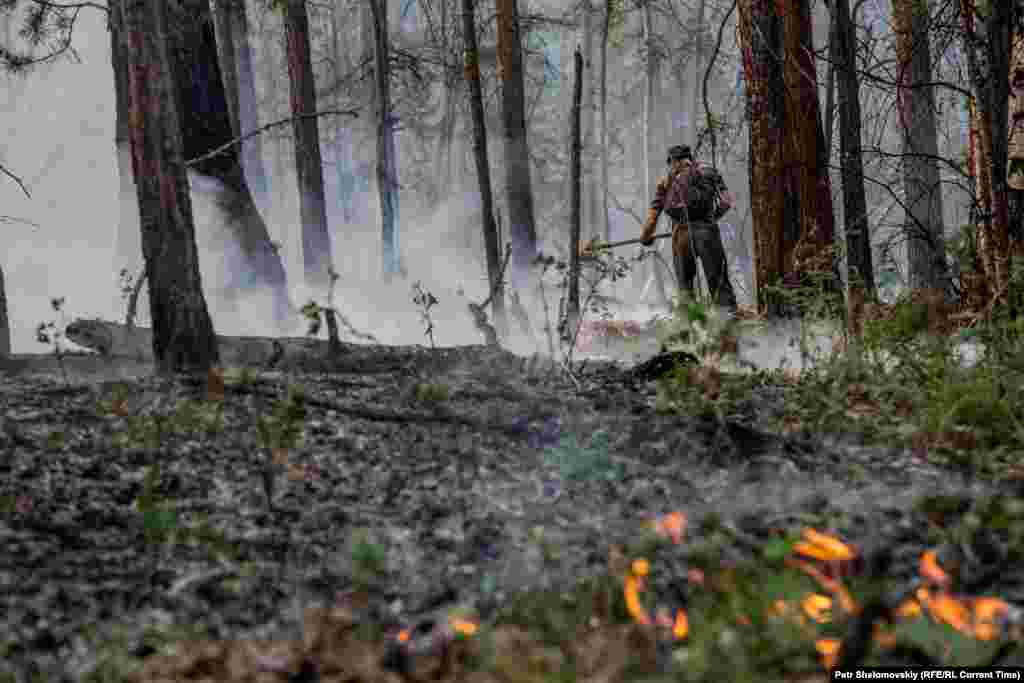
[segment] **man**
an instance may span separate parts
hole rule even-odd
[[[668,152],[669,174],[657,182],[655,198],[650,207],[641,235],[641,242],[646,246],[652,245],[658,219],[663,210],[673,221],[672,242],[674,267],[680,288],[693,295],[697,266],[696,259],[700,257],[713,301],[735,312],[736,300],[728,275],[728,267],[717,221],[732,207],[732,197],[718,171],[707,165],[695,163],[690,146],[672,146]]]

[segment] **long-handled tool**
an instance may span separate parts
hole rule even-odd
[[[637,244],[643,241],[639,238],[635,238],[616,242],[607,243],[593,240],[581,241],[579,245],[579,252],[581,257],[592,257],[595,251],[614,248],[633,244]],[[673,236],[671,232],[666,232],[653,235],[651,239],[659,239]]]

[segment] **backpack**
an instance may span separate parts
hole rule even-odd
[[[717,171],[710,167],[698,167],[697,172],[691,174],[687,190],[687,212],[691,221],[706,222],[717,220],[720,202],[719,193],[719,184],[717,180]]]

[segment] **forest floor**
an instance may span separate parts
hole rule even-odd
[[[655,382],[635,378],[620,364],[592,358],[569,377],[558,363],[482,347],[413,352],[407,347],[344,348],[361,362],[204,377],[155,378],[146,364],[82,354],[63,358],[18,356],[0,369],[0,681],[428,681],[668,680],[827,681],[829,666],[1024,664],[1020,609],[1024,602],[1023,370],[1003,355],[1000,365],[938,362],[933,340],[901,343],[883,365],[836,356],[805,372],[723,371],[714,362],[685,367]]]

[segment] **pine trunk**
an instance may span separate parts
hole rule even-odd
[[[387,21],[388,17],[387,0],[369,0],[373,11],[376,97],[377,107],[377,179],[381,210],[383,254],[383,273],[386,280],[403,271],[400,257],[398,184],[395,139],[395,127],[396,119],[391,109],[389,56],[390,52]]]
[[[512,248],[512,281],[519,290],[526,288],[528,274],[537,252],[537,237],[535,224],[530,161],[525,115],[524,71],[517,5],[517,0],[497,0],[498,40],[498,68],[502,94],[502,112],[504,128],[505,180]]]
[[[486,127],[479,67],[479,52],[477,42],[474,0],[462,0],[462,15],[465,52],[464,74],[469,89],[473,128],[473,148],[482,203],[482,226],[485,245],[492,311],[498,333],[501,338],[508,338],[508,323],[505,309],[503,277],[501,271],[501,248],[494,216],[493,195],[487,145]]]
[[[849,289],[848,302],[859,302],[875,296],[875,283],[865,194],[862,155],[861,118],[859,94],[859,78],[856,68],[856,29],[851,17],[849,0],[836,0],[837,86],[840,127],[840,162],[841,166],[848,275],[847,282]]]
[[[781,314],[781,301],[767,289],[770,285],[780,286],[784,271],[783,246],[785,223],[785,211],[782,179],[783,175],[783,134],[785,123],[785,109],[782,55],[782,21],[776,10],[775,2],[768,0],[739,0],[739,22],[746,87],[749,124],[750,193],[753,225],[755,290],[759,309],[773,315]]]
[[[322,293],[330,286],[329,271],[332,265],[331,245],[327,222],[322,165],[316,107],[315,83],[310,56],[309,23],[305,0],[288,0],[284,18],[291,105],[301,223],[304,272],[307,285]]]
[[[575,336],[580,317],[579,277],[580,271],[579,247],[581,234],[581,129],[580,131],[583,67],[583,57],[578,47],[574,53],[574,85],[571,118],[570,149],[570,180],[571,184],[570,203],[570,263],[567,320],[570,335]]]
[[[932,80],[932,66],[928,35],[929,20],[927,3],[916,0],[897,0],[893,5],[892,18],[897,47],[897,109],[903,141],[904,200],[906,204],[905,235],[907,240],[909,284],[912,289],[948,289],[945,262],[943,211],[939,169],[934,96],[932,88],[926,84]]]
[[[218,363],[217,342],[201,286],[188,181],[185,172],[181,123],[176,95],[175,71],[172,67],[168,28],[169,14],[179,7],[179,0],[119,0],[125,24],[129,81],[129,120],[133,167],[141,218],[142,245],[149,284],[153,355],[159,372],[206,371]]]

